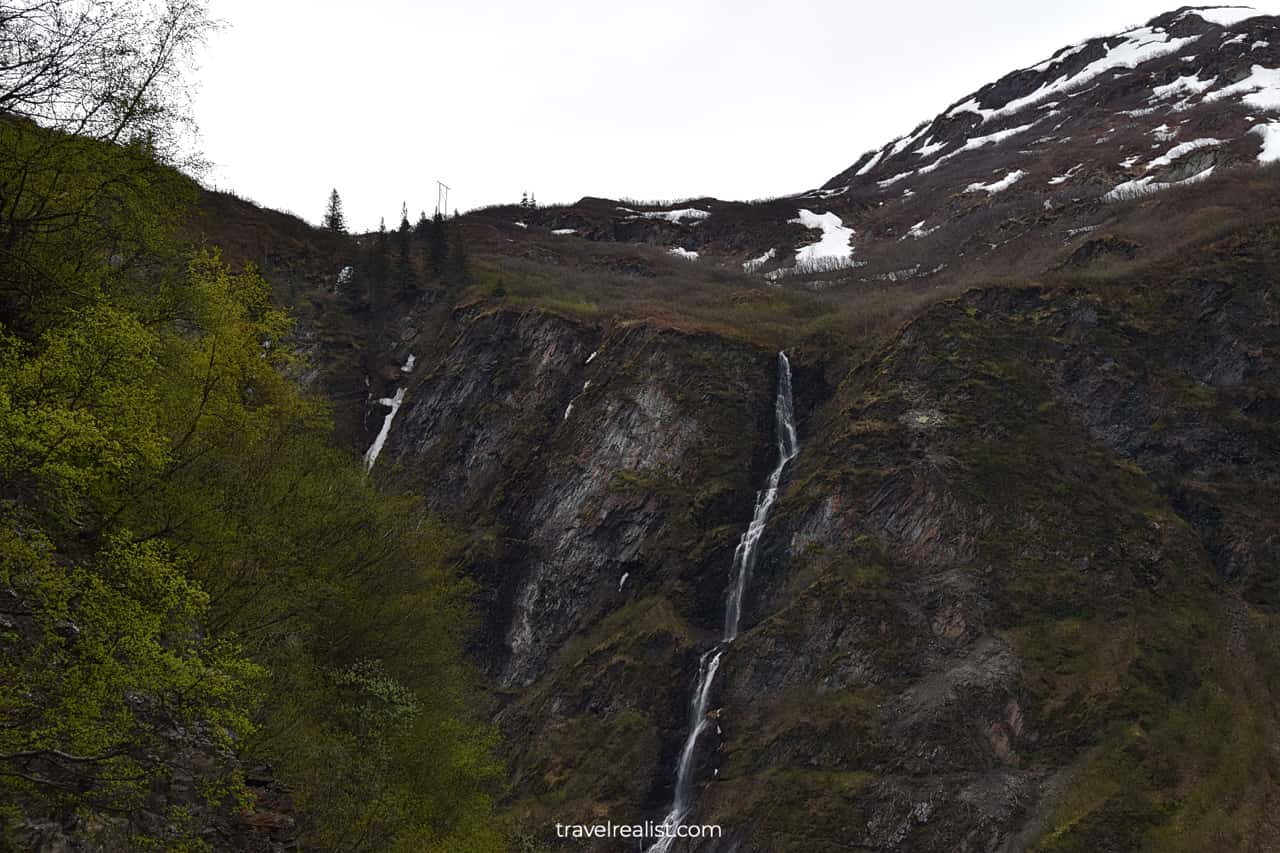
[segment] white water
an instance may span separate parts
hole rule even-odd
[[[389,407],[390,411],[386,415],[380,430],[373,443],[367,451],[364,457],[365,470],[370,471],[377,459],[389,434],[393,420],[401,406],[405,395],[405,389],[401,388],[396,391],[394,398],[380,398],[379,404]]]
[[[762,491],[758,493],[752,520],[735,549],[721,642],[702,654],[690,706],[690,724],[678,762],[672,806],[662,822],[670,832],[661,837],[648,849],[648,853],[668,853],[675,841],[674,829],[682,825],[693,804],[694,759],[699,738],[711,723],[708,713],[711,691],[724,651],[738,636],[743,598],[757,559],[759,545],[771,510],[778,497],[780,482],[785,468],[800,452],[794,417],[790,364],[784,352],[778,354],[778,389],[775,401],[775,428],[777,436],[778,461]]]

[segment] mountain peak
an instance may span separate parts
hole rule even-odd
[[[1149,117],[1154,128],[1174,114],[1182,125],[1198,108],[1211,104],[1240,107],[1247,113],[1280,108],[1279,40],[1280,19],[1243,6],[1185,7],[1156,17],[1142,26],[1066,46],[1038,64],[1011,73],[957,101],[938,117],[863,157],[824,185],[824,190],[847,190],[876,181],[883,188],[931,173],[958,156],[1036,131],[1042,140],[1064,139],[1105,110],[1131,125]],[[1247,135],[1251,127],[1235,127],[1236,137]]]
[[[682,213],[693,201],[651,206],[586,199],[568,208],[545,211],[534,224],[558,236],[663,246],[683,258],[699,258],[780,280],[798,275],[812,286],[947,278],[1004,269],[1026,271],[1025,253],[1031,251],[1051,270],[1075,255],[1094,230],[1118,228],[1127,214],[1123,202],[1280,159],[1280,18],[1243,6],[1188,6],[1164,13],[1139,26],[1066,45],[1038,63],[1011,72],[963,97],[907,134],[866,153],[820,188],[788,197],[747,204],[701,199],[693,216]],[[1169,241],[1163,237],[1148,240],[1147,257]],[[1166,226],[1190,214],[1173,209],[1161,223]],[[813,284],[809,272],[826,276],[824,285]]]

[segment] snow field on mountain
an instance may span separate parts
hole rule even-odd
[[[1280,119],[1257,125],[1250,129],[1250,133],[1262,136],[1262,147],[1258,155],[1258,161],[1261,165],[1280,161]]]
[[[1198,17],[1207,22],[1221,26],[1228,27],[1254,17],[1258,17],[1261,13],[1251,7],[1243,6],[1222,6],[1186,10],[1179,18],[1191,15]]]
[[[965,192],[985,191],[989,194],[994,194],[1006,190],[1026,176],[1026,172],[1022,170],[1013,170],[1007,174],[1003,178],[988,184],[976,183],[971,184],[966,188]]]
[[[852,253],[850,241],[854,234],[854,230],[843,225],[841,218],[832,212],[818,214],[806,209],[799,209],[797,218],[790,220],[791,223],[798,223],[809,229],[821,230],[823,236],[816,242],[796,249],[796,264],[809,264],[831,259],[847,259]]]
[[[983,108],[975,97],[953,108],[947,115],[952,118],[964,111],[981,115],[984,122],[1012,114],[1056,94],[1076,89],[1108,71],[1123,68],[1131,69],[1146,61],[1177,52],[1184,46],[1194,41],[1197,37],[1174,38],[1162,29],[1143,26],[1118,34],[1119,43],[1108,47],[1106,54],[1074,74],[1064,74],[1028,95],[1010,101],[998,108]],[[1069,53],[1051,62],[1044,70],[1061,63]]]
[[[1255,64],[1252,68],[1249,76],[1239,82],[1211,92],[1203,97],[1207,101],[1214,101],[1234,95],[1243,94],[1240,100],[1251,107],[1260,110],[1280,110],[1280,69],[1271,69]]]

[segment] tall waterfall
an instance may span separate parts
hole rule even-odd
[[[727,646],[737,638],[744,594],[756,562],[759,545],[771,510],[778,496],[781,478],[785,468],[800,452],[794,417],[790,364],[784,352],[778,353],[778,388],[775,400],[775,429],[777,437],[778,460],[763,490],[758,493],[752,519],[735,549],[725,610],[722,640],[701,656],[690,707],[689,729],[677,764],[673,803],[662,824],[669,833],[660,837],[649,849],[649,853],[668,853],[676,840],[674,832],[684,822],[693,804],[694,760],[698,739],[711,723],[707,715],[713,684]]]

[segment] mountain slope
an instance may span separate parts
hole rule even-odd
[[[918,280],[939,283],[990,273],[1040,274],[1067,263],[1144,261],[1161,256],[1195,229],[1190,210],[1156,224],[1143,220],[1141,200],[1150,193],[1232,175],[1236,168],[1269,164],[1280,157],[1280,19],[1236,6],[1173,11],[1125,32],[1068,46],[1041,63],[1013,72],[967,96],[914,131],[864,155],[817,190],[790,197],[751,203],[698,199],[660,206],[586,199],[574,205],[532,212],[510,209],[491,212],[508,223],[518,219],[528,226],[512,236],[518,244],[531,227],[573,238],[646,243],[773,278],[847,286]],[[1133,233],[1097,243],[1094,233],[1130,227]]]
[[[699,744],[700,820],[722,823],[731,836],[721,849],[773,851],[866,848],[893,850],[1243,849],[1280,843],[1265,815],[1278,721],[1271,692],[1279,671],[1268,636],[1279,607],[1275,521],[1263,510],[1280,496],[1280,438],[1273,423],[1280,392],[1274,269],[1280,264],[1280,226],[1269,224],[1208,245],[1186,260],[1116,282],[1055,289],[991,288],[936,305],[848,370],[821,348],[794,351],[803,454],[789,473],[714,701],[719,731]],[[717,337],[665,332],[649,323],[589,322],[497,305],[457,313],[445,360],[410,382],[380,465],[381,478],[422,491],[437,508],[473,528],[472,568],[487,604],[481,653],[495,682],[517,812],[540,838],[552,822],[659,819],[667,804],[699,653],[716,639],[731,552],[771,458],[771,352]]]
[[[1125,34],[1080,43],[985,87],[808,194],[754,203],[699,199],[660,205],[594,198],[554,208],[494,207],[451,220],[475,258],[475,282],[458,292],[431,290],[376,317],[346,317],[330,289],[346,259],[276,264],[280,288],[347,332],[317,335],[316,355],[343,365],[337,408],[361,451],[386,427],[373,479],[418,494],[463,532],[482,625],[471,650],[487,674],[511,784],[503,809],[523,824],[531,849],[584,849],[553,836],[554,823],[660,820],[670,807],[700,656],[719,641],[733,551],[772,464],[776,349],[791,356],[802,454],[786,471],[734,641],[709,698],[717,717],[693,751],[696,807],[689,821],[721,823],[727,836],[686,849],[752,851],[1258,850],[1280,847],[1275,818],[1280,667],[1273,639],[1280,607],[1280,531],[1270,509],[1280,497],[1279,183],[1267,160],[1275,111],[1264,100],[1280,19],[1219,10],[1174,11]],[[592,850],[634,850],[617,839]]]
[[[1269,817],[1280,719],[1275,710],[1278,530],[1267,508],[1280,496],[1280,352],[1274,271],[1280,264],[1276,169],[1259,165],[1270,114],[1249,99],[1280,20],[1180,10],[1120,36],[1085,42],[981,90],[810,194],[752,204],[701,199],[659,206],[592,198],[559,209],[493,208],[462,217],[480,273],[434,342],[422,345],[373,476],[417,493],[472,534],[468,562],[485,614],[475,652],[491,677],[512,790],[505,808],[549,849],[584,849],[551,836],[553,823],[660,820],[670,805],[700,655],[718,646],[731,558],[773,454],[774,348],[781,342],[793,361],[802,455],[788,470],[746,599],[740,637],[726,649],[710,698],[717,720],[694,749],[695,822],[721,823],[727,835],[688,850],[1250,850],[1280,846],[1280,827]],[[849,314],[876,314],[881,298],[897,307],[858,327]],[[615,839],[591,850],[633,850]]]

